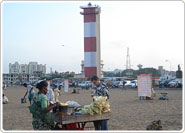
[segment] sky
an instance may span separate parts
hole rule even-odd
[[[171,70],[176,71],[179,63],[183,69],[184,53],[184,3],[180,1],[118,1],[114,2],[108,1],[94,1],[90,3],[101,6],[100,23],[101,53],[101,58],[104,62],[104,69],[105,71],[117,69],[126,69],[126,65],[127,47],[129,47],[130,58],[131,62],[131,68],[136,69],[138,64],[142,64],[143,68],[148,67],[158,68],[158,66],[162,66],[169,71],[171,64]],[[84,25],[83,16],[79,14],[82,10],[79,6],[87,5],[89,1],[69,2],[3,2],[2,8],[2,30],[2,53],[3,73],[8,73],[9,69],[9,63],[15,63],[16,60],[21,64],[27,64],[32,61],[36,61],[40,64],[46,64],[47,68],[47,73],[51,68],[60,72],[69,71],[73,71],[80,74],[81,68],[81,62],[84,58]]]

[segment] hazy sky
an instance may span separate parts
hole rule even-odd
[[[101,44],[101,58],[104,62],[104,70],[122,69],[126,68],[126,63],[127,47],[129,47],[131,63],[133,69],[137,69],[137,65],[141,64],[145,67],[151,67],[158,68],[161,64],[166,69],[170,70],[170,63],[164,60],[170,60],[172,70],[176,70],[178,64],[183,64],[184,56],[184,12],[183,3],[180,1],[130,1],[121,1],[113,2],[105,1],[101,2],[95,1],[91,3],[101,6],[100,20]],[[51,66],[53,70],[64,71],[74,71],[78,73],[81,71],[81,62],[84,58],[84,27],[83,16],[79,13],[83,10],[79,7],[88,4],[88,2],[9,2],[3,2],[2,9],[2,28],[3,60],[3,72],[8,72],[8,64],[17,61],[21,64],[27,64],[31,61],[36,61],[41,64],[46,64],[48,73]]]

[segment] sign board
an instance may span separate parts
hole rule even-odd
[[[152,93],[151,95],[152,91],[151,93],[152,83],[152,79],[151,74],[142,74],[137,76],[138,84],[138,97],[143,96],[151,97]]]
[[[64,84],[64,92],[68,92],[69,86],[69,84],[68,79],[65,79]]]

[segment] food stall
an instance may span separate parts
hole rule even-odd
[[[101,96],[97,97],[93,97],[93,103],[90,103],[92,104],[77,107],[73,107],[67,104],[61,103],[62,104],[58,107],[54,108],[52,115],[52,118],[59,126],[58,130],[84,130],[85,125],[87,122],[91,122],[99,120],[109,120],[111,116],[110,107],[108,100],[107,102],[107,97],[104,97]]]
[[[52,116],[54,121],[57,123],[62,125],[61,130],[84,130],[85,126],[85,125],[87,122],[91,122],[99,120],[109,120],[111,116],[111,113],[109,112],[105,112],[107,113],[102,113],[101,115],[99,114],[91,115],[87,114],[81,115],[66,115],[60,116],[57,114],[53,114]]]

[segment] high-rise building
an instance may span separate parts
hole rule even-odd
[[[19,73],[26,74],[28,74],[28,65],[26,64],[20,64],[20,68]]]
[[[101,8],[97,5],[91,5],[91,3],[90,2],[87,6],[83,6],[79,7],[84,11],[80,13],[84,16],[84,71],[85,77],[89,77],[93,75],[98,75],[96,76],[101,77],[101,64],[100,41],[100,14]]]
[[[26,82],[33,83],[39,80],[40,78],[45,76],[46,74],[46,65],[39,64],[36,62],[29,62],[29,64],[20,64],[17,62],[14,63],[16,64],[11,64],[10,62],[9,67],[9,74],[5,74],[4,72],[3,77],[3,82],[9,83],[12,84],[17,84]]]
[[[46,65],[44,65],[40,64],[40,65],[36,62],[29,62],[28,66],[29,74],[33,74],[35,72],[43,72],[41,73],[46,74]]]
[[[20,71],[20,67],[18,62],[14,62],[16,63],[14,64],[9,63],[9,73],[15,73],[16,74],[17,72],[17,75]]]
[[[37,68],[38,64],[37,62],[29,62],[28,66],[28,70],[29,70],[28,74],[31,74],[35,71],[37,71],[38,66]]]
[[[46,65],[44,65],[40,64],[40,66],[38,63],[37,67],[37,71],[41,72],[45,74],[46,74]]]
[[[46,74],[46,65],[39,64],[36,62],[29,62],[29,64],[20,64],[17,62],[14,63],[16,64],[11,64],[10,62],[9,67],[9,73],[12,74],[34,74],[35,72],[39,72],[43,74]]]

